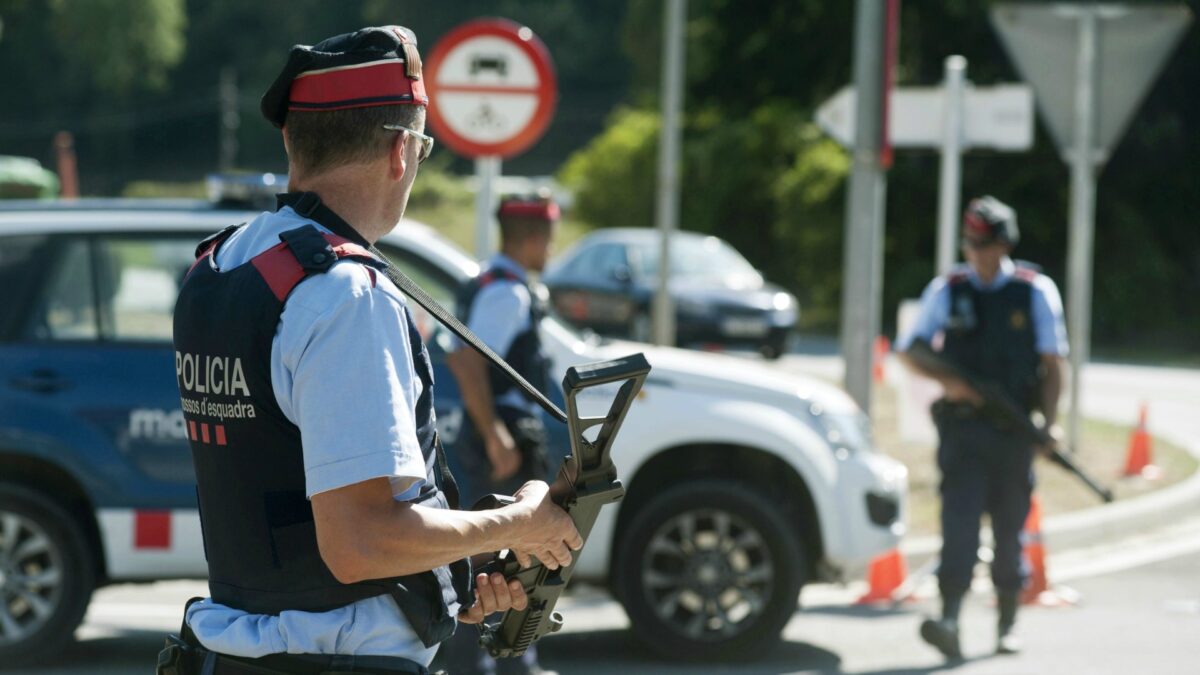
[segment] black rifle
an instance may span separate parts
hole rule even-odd
[[[551,497],[572,519],[582,539],[586,541],[603,505],[618,501],[625,493],[610,455],[615,437],[651,368],[641,353],[621,359],[569,368],[563,382],[572,454],[564,460],[557,478],[550,488]],[[571,565],[551,570],[535,559],[529,568],[522,568],[511,551],[506,551],[478,572],[500,572],[506,578],[520,580],[529,599],[525,610],[509,609],[497,624],[480,624],[480,643],[495,657],[521,656],[533,642],[562,627],[562,616],[553,610],[571,575],[581,550],[574,553]],[[622,383],[606,416],[600,417],[580,417],[575,397],[584,389],[618,382]],[[513,502],[511,497],[489,495],[476,504],[474,508],[494,508]],[[593,440],[588,440],[585,433],[596,426],[600,427]]]
[[[947,375],[960,379],[981,395],[984,401],[980,414],[1008,425],[1024,435],[1032,442],[1045,449],[1049,459],[1075,476],[1106,503],[1114,500],[1110,489],[1103,487],[1077,464],[1069,453],[1063,451],[1059,442],[1045,429],[1034,424],[1027,413],[1015,403],[1007,393],[996,384],[979,380],[950,362],[932,349],[928,343],[922,340],[915,340],[905,353],[921,368],[932,373]]]

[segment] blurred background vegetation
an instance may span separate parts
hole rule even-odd
[[[237,168],[282,172],[287,165],[277,133],[258,113],[258,99],[280,68],[287,48],[374,23],[401,23],[416,30],[425,52],[450,28],[475,15],[505,16],[533,27],[555,58],[560,88],[559,108],[547,136],[526,154],[503,164],[506,175],[554,175],[575,193],[569,238],[588,227],[653,225],[661,0],[462,0],[452,3],[429,0],[262,0],[252,3],[229,0],[0,0],[0,85],[6,93],[0,112],[0,154],[31,156],[53,167],[52,136],[61,129],[74,132],[84,194],[177,194],[219,165],[220,71],[235,72],[238,90]],[[682,227],[727,238],[770,278],[794,291],[803,302],[802,327],[809,332],[836,332],[840,296],[843,216],[849,156],[814,128],[813,110],[851,79],[852,2],[692,0],[688,7]],[[1200,35],[1193,24],[1109,161],[1098,185],[1094,333],[1098,354],[1194,352],[1200,338],[1200,92]],[[1017,154],[974,152],[964,162],[964,196],[991,193],[1018,208],[1023,236],[1018,256],[1035,261],[1064,286],[1068,173],[1041,127],[1033,151]],[[902,3],[898,85],[933,85],[941,80],[945,55],[966,55],[970,79],[980,86],[1019,79],[987,22],[987,0],[949,0],[938,3]],[[885,325],[890,328],[899,299],[917,295],[933,273],[938,159],[934,152],[899,152],[889,177],[885,274]],[[437,227],[469,233],[472,201],[462,178],[472,164],[442,149],[418,182],[411,213]]]

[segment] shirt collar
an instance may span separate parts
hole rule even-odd
[[[502,268],[514,274],[523,281],[527,281],[527,274],[525,269],[512,258],[503,253],[499,252],[489,258],[487,267],[495,267]]]
[[[1001,259],[1000,267],[996,275],[989,284],[984,284],[980,277],[972,266],[968,265],[968,277],[973,286],[980,290],[995,290],[1005,285],[1013,276],[1016,268],[1015,264],[1009,256],[1006,256]]]

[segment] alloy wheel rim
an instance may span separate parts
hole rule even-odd
[[[0,510],[0,647],[19,643],[38,631],[50,620],[62,598],[63,576],[63,553],[55,546],[45,530],[36,522],[20,514]]]
[[[658,619],[691,640],[712,642],[728,639],[745,631],[765,610],[773,591],[774,571],[765,537],[744,519],[726,511],[715,509],[697,509],[681,513],[664,522],[653,534],[643,554],[642,574],[645,597]]]

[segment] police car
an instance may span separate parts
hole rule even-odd
[[[171,341],[173,303],[199,238],[256,214],[198,201],[82,200],[0,203],[0,456],[0,664],[38,658],[71,637],[96,587],[108,583],[202,577],[206,574],[187,429],[180,408]],[[840,577],[896,544],[904,530],[907,471],[872,447],[865,417],[844,393],[820,381],[786,374],[749,360],[584,337],[551,316],[541,328],[559,378],[568,366],[644,351],[654,368],[620,435],[613,455],[628,491],[625,499],[602,513],[575,570],[580,578],[607,584],[626,608],[638,634],[667,656],[707,657],[745,653],[778,638],[806,582]],[[447,305],[479,267],[465,253],[426,226],[406,221],[379,244],[391,260]],[[464,418],[454,380],[446,369],[438,329],[429,317],[416,313],[435,363],[439,425],[451,448]],[[594,395],[586,404],[605,409],[604,395]],[[565,431],[552,422],[560,447],[565,448]]]

